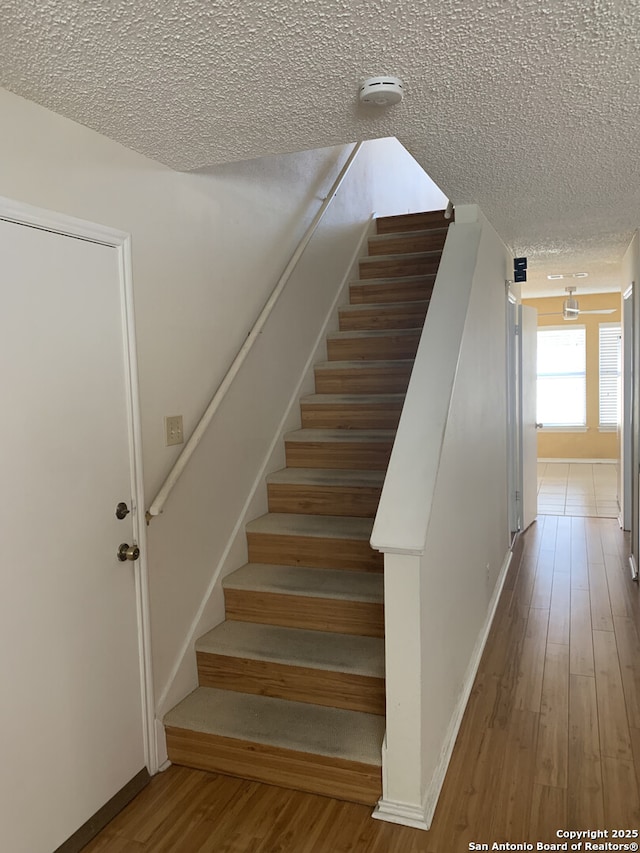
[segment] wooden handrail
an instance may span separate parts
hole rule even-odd
[[[199,422],[181,452],[146,514],[147,523],[162,512],[168,496],[187,465],[193,453],[199,444],[238,372],[262,330],[301,256],[341,185],[361,147],[363,142],[358,142],[354,146],[349,156],[317,213],[306,231],[279,279],[270,296]]]

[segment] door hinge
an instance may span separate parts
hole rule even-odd
[[[518,491],[516,491],[515,494],[515,498],[516,502],[520,502],[521,500],[521,493]]]
[[[516,336],[520,335],[520,325],[518,324],[516,324],[514,328],[515,334]]]

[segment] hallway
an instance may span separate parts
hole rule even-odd
[[[149,787],[86,849],[87,853],[250,853],[463,853],[471,842],[490,845],[494,842],[558,843],[557,830],[636,829],[640,826],[640,593],[628,570],[625,539],[615,520],[561,516],[542,516],[524,535],[510,568],[493,626],[467,708],[431,830],[426,832],[371,820],[368,807],[175,767],[155,778]]]

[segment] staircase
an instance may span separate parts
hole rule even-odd
[[[381,749],[385,725],[383,578],[383,555],[370,549],[369,539],[402,406],[449,223],[440,211],[377,219],[377,234],[368,241],[368,256],[360,259],[360,279],[350,284],[350,304],[339,311],[339,331],[327,335],[327,362],[315,365],[315,393],[301,399],[301,429],[285,436],[286,468],[267,477],[269,513],[247,524],[249,563],[224,579],[226,620],[196,642],[199,687],[165,717],[168,751],[171,762],[373,805],[381,796]]]

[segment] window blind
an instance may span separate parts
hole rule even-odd
[[[617,323],[600,323],[599,328],[599,425],[601,429],[614,429],[619,421],[620,381],[621,369],[621,325]]]

